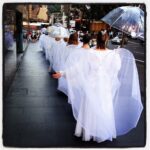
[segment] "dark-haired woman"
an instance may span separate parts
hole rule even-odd
[[[98,142],[102,142],[107,140],[111,141],[119,135],[125,134],[132,129],[136,127],[142,111],[143,107],[141,101],[139,86],[138,76],[134,58],[132,54],[128,51],[124,49],[112,50],[107,49],[105,45],[108,39],[107,33],[103,30],[98,33],[97,38],[97,46],[95,50],[91,51],[83,51],[83,50],[78,53],[71,54],[68,58],[65,65],[64,71],[53,74],[53,78],[59,78],[63,76],[67,82],[67,93],[69,102],[72,106],[73,114],[76,120],[75,136],[83,136],[83,141],[88,141],[91,139]]]
[[[63,69],[64,64],[66,61],[66,60],[70,54],[74,51],[75,51],[79,48],[81,48],[81,46],[82,46],[80,42],[78,42],[78,35],[76,31],[75,33],[71,34],[68,40],[68,42],[64,48],[62,49],[61,54],[61,68]]]
[[[73,39],[72,41],[72,39],[69,41],[70,45],[70,48],[66,49],[68,48],[67,47],[64,49],[64,53],[67,53],[65,52],[69,51],[71,52],[67,54],[68,56],[63,55],[62,56],[64,60],[61,66],[61,70],[64,70],[67,58],[68,57],[69,57],[69,55],[75,56],[74,57],[74,59],[78,59],[78,61],[81,57],[81,53],[83,52],[86,53],[93,50],[91,50],[89,44],[90,40],[90,36],[89,35],[85,35],[84,34],[83,39],[82,43],[83,41],[82,47],[80,46],[81,47],[76,46],[78,47],[74,47],[74,49],[71,49],[72,46],[73,48],[73,45],[77,45],[77,44],[74,43],[77,43],[78,43],[77,40],[77,36],[74,41]],[[61,76],[63,77],[59,78],[58,83],[58,90],[62,91],[63,93],[67,95],[68,91],[67,93],[68,89],[67,88],[67,83],[65,77]],[[73,43],[75,44],[70,44],[72,43]],[[68,46],[69,47],[69,44]],[[85,55],[86,57],[86,54]]]

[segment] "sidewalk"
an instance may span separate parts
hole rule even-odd
[[[133,130],[128,134],[124,136],[119,137],[112,142],[97,143],[93,142],[83,142],[81,138],[74,137],[75,122],[70,105],[67,102],[67,97],[61,93],[57,91],[57,81],[49,77],[48,70],[48,66],[41,51],[39,50],[38,43],[30,44],[25,55],[16,75],[7,97],[4,101],[3,114],[4,118],[3,121],[3,142],[5,146],[22,147],[117,147],[144,146],[144,139],[145,135],[143,131],[144,131],[144,118],[143,113],[137,128]]]

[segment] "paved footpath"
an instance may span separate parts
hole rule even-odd
[[[14,147],[118,147],[143,146],[144,144],[145,132],[144,134],[145,126],[144,117],[143,113],[139,123],[136,129],[132,130],[129,134],[119,137],[112,142],[107,141],[102,143],[90,142],[83,142],[81,139],[74,136],[75,123],[70,106],[67,102],[67,97],[61,93],[57,91],[57,81],[49,77],[48,70],[48,65],[44,58],[43,53],[39,49],[38,43],[30,44],[28,48],[21,64],[17,72],[14,80],[7,96],[3,102],[3,142],[5,146]]]

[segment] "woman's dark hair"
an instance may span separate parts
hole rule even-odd
[[[91,37],[87,34],[86,33],[83,37],[83,41],[82,39],[83,44],[88,44],[90,41]]]
[[[102,31],[98,32],[97,37],[97,48],[104,49],[106,48],[106,42],[108,39],[108,35],[106,30],[100,30]]]
[[[76,44],[74,45],[78,44],[78,35],[76,31],[75,33],[71,34],[69,38],[68,44],[71,45],[72,44]]]
[[[69,40],[69,38],[65,37],[64,40],[66,42],[70,41]]]

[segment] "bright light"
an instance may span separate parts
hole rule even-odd
[[[131,36],[134,37],[136,37],[136,33],[135,32],[131,32]]]

